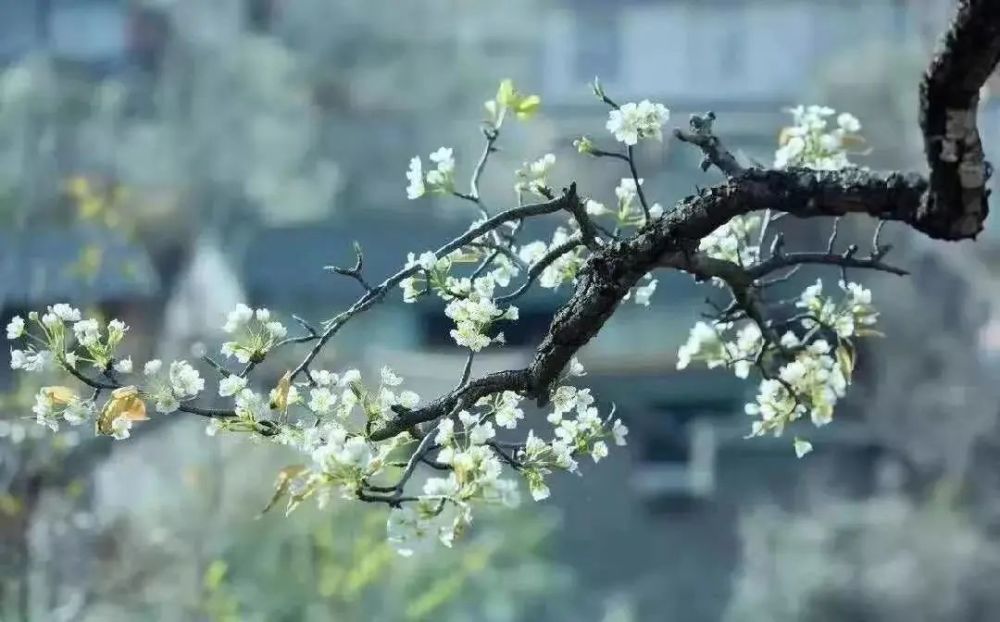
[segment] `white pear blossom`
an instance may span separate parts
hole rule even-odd
[[[789,110],[793,117],[793,125],[783,129],[779,139],[779,147],[776,152],[774,166],[779,169],[798,166],[820,170],[837,170],[850,166],[848,151],[850,144],[863,142],[859,134],[861,125],[857,118],[848,113],[842,113],[836,117],[837,128],[828,129],[829,119],[836,113],[832,108],[813,105],[810,106],[798,106]]]
[[[48,427],[51,431],[55,432],[59,430],[59,421],[58,416],[54,409],[51,399],[46,395],[44,391],[40,391],[36,396],[36,400],[32,410],[35,415],[37,424]]]
[[[409,168],[406,174],[408,183],[406,190],[408,199],[413,200],[418,198],[424,195],[426,190],[424,183],[421,159],[415,156],[410,161]]]
[[[705,322],[699,321],[692,328],[687,342],[679,348],[678,353],[677,369],[681,370],[687,368],[692,360],[698,359],[705,360],[710,368],[717,366],[724,361],[724,349],[717,330]]]
[[[78,425],[86,422],[92,419],[95,414],[94,403],[90,401],[86,401],[78,399],[74,399],[67,405],[63,411],[63,418],[72,425]]]
[[[607,130],[613,134],[617,140],[628,145],[635,145],[640,140],[646,138],[653,138],[657,140],[662,140],[662,127],[669,119],[669,110],[661,104],[643,100],[638,103],[626,103],[619,108],[611,110],[606,125]]]
[[[204,381],[197,370],[184,360],[171,362],[169,373],[169,379],[171,387],[178,399],[182,399],[194,397],[204,389]]]
[[[628,428],[624,425],[620,419],[616,419],[613,424],[612,429],[612,433],[614,441],[617,446],[625,446],[627,442],[626,437],[628,434]]]
[[[653,279],[646,284],[635,288],[635,303],[642,306],[649,306],[651,297],[655,291],[658,281]]]
[[[590,454],[594,462],[596,463],[608,456],[608,449],[607,444],[603,441],[597,441],[592,446],[590,450]]]
[[[123,440],[129,438],[132,425],[132,420],[123,415],[112,420],[111,424],[112,436],[117,440]]]
[[[474,426],[473,426],[469,432],[469,441],[474,445],[482,445],[495,436],[495,431],[491,422],[485,422]]]
[[[63,322],[78,322],[81,318],[81,314],[79,310],[65,303],[60,303],[49,307],[49,312],[54,315]]]
[[[223,330],[236,338],[221,345],[221,353],[227,357],[234,357],[241,363],[248,363],[252,360],[259,360],[287,335],[287,328],[279,321],[273,320],[271,312],[266,308],[253,309],[242,303],[236,306],[228,315]]]
[[[77,340],[82,346],[89,348],[96,346],[99,342],[100,338],[100,326],[96,319],[88,319],[76,322],[73,326],[73,330]]]
[[[6,326],[6,335],[8,340],[15,340],[21,337],[25,334],[25,321],[19,316],[14,316]]]
[[[416,392],[408,390],[404,390],[398,394],[396,403],[406,408],[411,409],[415,408],[419,405],[420,397]]]
[[[454,438],[454,420],[450,419],[443,419],[438,425],[436,434],[434,440],[436,444],[444,446],[451,444]]]
[[[601,216],[612,213],[605,205],[592,199],[588,199],[585,204],[585,209],[587,214],[593,216]]]
[[[133,369],[133,363],[131,357],[127,357],[116,361],[113,366],[114,370],[120,373],[124,374],[128,374],[132,373]]]
[[[392,387],[398,386],[403,383],[403,379],[399,376],[388,366],[383,366],[381,370],[381,380],[384,385]]]
[[[47,350],[36,351],[30,348],[26,350],[14,349],[10,351],[10,367],[14,370],[21,370],[27,372],[41,372],[50,369],[54,358],[51,352]]]
[[[813,450],[813,445],[808,441],[798,438],[794,438],[794,450],[797,457],[801,459],[802,458]]]
[[[330,388],[321,386],[310,390],[310,400],[308,404],[309,409],[317,414],[324,415],[330,413],[335,405],[337,400],[337,396]]]
[[[236,374],[230,374],[219,381],[218,395],[222,397],[227,397],[234,396],[245,388],[248,382],[247,379]]]
[[[122,341],[126,332],[128,331],[129,327],[120,320],[116,319],[112,319],[108,324],[107,328],[108,336],[108,343],[113,346],[116,345]]]
[[[251,308],[244,304],[240,303],[228,314],[226,322],[222,329],[227,333],[232,334],[246,327],[249,322],[253,319],[254,313]]]
[[[429,192],[444,194],[451,192],[454,186],[454,178],[455,162],[452,148],[442,147],[429,155],[429,159],[437,168],[424,172],[420,157],[412,157],[406,176],[408,180],[407,197],[412,200],[420,197]]]

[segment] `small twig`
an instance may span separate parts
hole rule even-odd
[[[839,224],[842,217],[837,217],[833,219],[833,224],[831,234],[829,238],[826,251],[828,254],[833,253],[834,246],[838,235],[839,229]]]
[[[840,254],[835,254],[816,252],[799,252],[774,256],[752,267],[747,270],[748,275],[755,280],[759,279],[778,269],[795,266],[802,264],[815,264],[877,270],[902,276],[909,274],[906,270],[887,264],[876,258],[856,258],[857,247],[853,244],[848,250]]]
[[[492,448],[495,453],[506,463],[514,469],[519,469],[522,467],[522,463],[504,450],[497,441],[487,441],[487,445]]]
[[[638,174],[634,159],[634,148],[630,144],[627,148],[627,156],[626,160],[629,166],[630,171],[636,187],[636,190],[644,215],[647,226],[651,220],[651,216],[649,208]]]
[[[467,356],[460,382],[456,388],[459,389],[463,387],[467,384],[471,374],[472,365],[475,357],[475,351],[471,350],[470,351]]]
[[[234,374],[208,355],[202,355],[201,360],[214,369],[221,375],[225,378]]]
[[[607,157],[621,160],[627,162],[629,158],[625,155],[617,152],[611,152],[595,148],[593,148],[586,153],[595,157]]]
[[[326,266],[324,269],[356,280],[366,291],[371,292],[372,288],[362,276],[363,262],[363,255],[361,247],[359,243],[355,241],[353,246],[356,256],[356,261],[354,266],[350,268],[345,268],[333,265]]]
[[[744,172],[744,167],[740,165],[736,159],[723,145],[717,136],[713,132],[713,124],[716,117],[712,110],[702,115],[691,115],[689,122],[690,131],[674,130],[675,137],[682,141],[699,147],[705,156],[700,165],[701,171],[707,171],[710,166],[714,165],[728,177],[732,178]]]

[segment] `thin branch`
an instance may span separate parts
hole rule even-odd
[[[552,213],[569,208],[570,203],[578,202],[575,183],[560,196],[547,202],[514,207],[493,216],[439,248],[435,253],[437,257],[442,257],[488,233],[507,222],[519,220],[526,217]],[[304,359],[292,372],[293,381],[311,363],[330,339],[352,318],[382,300],[390,290],[419,270],[419,266],[412,266],[400,270],[369,291],[350,307],[329,321],[326,328]]]
[[[363,255],[361,247],[356,240],[353,245],[356,256],[356,261],[354,266],[350,268],[345,268],[332,265],[328,265],[323,269],[354,279],[368,292],[372,291],[371,287],[362,276],[363,262]],[[314,330],[310,332],[315,334]],[[302,323],[302,321],[295,318]]]
[[[627,145],[627,155],[626,160],[629,166],[630,172],[635,184],[637,195],[644,213],[645,221],[648,225],[651,219],[650,211],[638,174],[634,158],[634,150],[632,145]]]
[[[849,249],[845,253],[835,254],[816,252],[799,252],[775,256],[748,269],[748,274],[755,280],[763,277],[778,269],[805,264],[829,265],[843,267],[868,269],[886,272],[904,277],[908,272],[901,268],[884,263],[880,259],[872,257],[864,258],[855,258]],[[855,245],[854,250],[858,250]]]
[[[527,292],[541,274],[553,263],[561,257],[577,248],[582,244],[582,240],[578,236],[574,236],[551,248],[535,263],[529,269],[526,280],[518,289],[513,292],[497,298],[496,301],[498,304],[505,303],[518,298]]]

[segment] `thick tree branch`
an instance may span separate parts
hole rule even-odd
[[[986,183],[991,169],[985,160],[977,123],[977,110],[980,90],[1000,59],[1000,3],[995,0],[959,0],[956,15],[922,81],[920,97],[920,123],[924,138],[925,152],[930,171],[930,187],[919,219],[922,224],[921,230],[943,239],[961,239],[975,236],[981,230],[988,211]]]

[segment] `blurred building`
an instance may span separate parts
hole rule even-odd
[[[435,1],[416,9],[394,3],[381,23],[316,18],[290,1],[228,2],[236,25],[287,39],[289,48],[328,64],[310,74],[312,104],[322,120],[318,150],[337,164],[338,186],[332,203],[294,214],[278,200],[260,216],[226,211],[213,243],[230,255],[233,272],[250,303],[300,315],[317,324],[351,304],[361,292],[357,283],[323,270],[324,265],[351,265],[355,240],[365,252],[365,277],[376,282],[398,270],[408,252],[423,252],[465,229],[474,213],[444,200],[405,201],[403,172],[410,156],[455,144],[463,171],[482,148],[475,115],[499,78],[511,76],[527,90],[540,92],[547,113],[529,126],[510,126],[511,148],[497,154],[483,182],[484,193],[512,201],[512,167],[552,150],[559,157],[558,182],[585,178],[596,199],[609,200],[622,171],[576,157],[570,142],[581,134],[602,135],[605,112],[589,93],[594,76],[621,102],[646,98],[669,103],[675,125],[694,112],[717,111],[720,132],[745,158],[769,160],[786,107],[814,94],[832,56],[878,44],[888,48],[924,50],[945,22],[951,5],[947,0],[764,0],[579,0],[511,5]],[[811,434],[817,450],[807,463],[797,462],[787,439],[742,439],[750,428],[742,408],[754,386],[722,373],[675,370],[675,352],[702,308],[706,290],[683,275],[663,274],[649,310],[627,302],[582,355],[595,393],[606,407],[613,403],[631,428],[630,445],[579,481],[563,477],[553,498],[568,514],[559,539],[560,552],[597,591],[622,590],[636,595],[645,620],[716,620],[725,607],[731,586],[721,580],[739,565],[738,517],[749,504],[765,500],[794,505],[817,477],[848,495],[865,496],[879,486],[888,461],[858,412],[840,412],[838,425]],[[174,33],[165,8],[113,0],[0,0],[0,61],[11,61],[40,48],[100,76],[119,75],[137,91],[155,82]],[[386,302],[353,321],[323,355],[332,368],[361,363],[372,372],[389,360],[427,397],[451,389],[465,357],[451,346],[448,323],[436,301],[404,306],[394,291]],[[638,149],[647,191],[665,205],[718,178],[697,172],[697,151],[669,140]],[[511,346],[477,358],[475,373],[526,364],[553,311],[570,294],[565,288],[553,295],[531,294],[521,301],[521,320],[506,333]],[[329,30],[329,48],[306,49],[313,29]],[[983,123],[1000,136],[996,102]],[[192,22],[193,36],[222,36],[210,27]],[[169,270],[182,273],[186,262],[177,260]],[[331,1],[326,11],[347,10]]]

